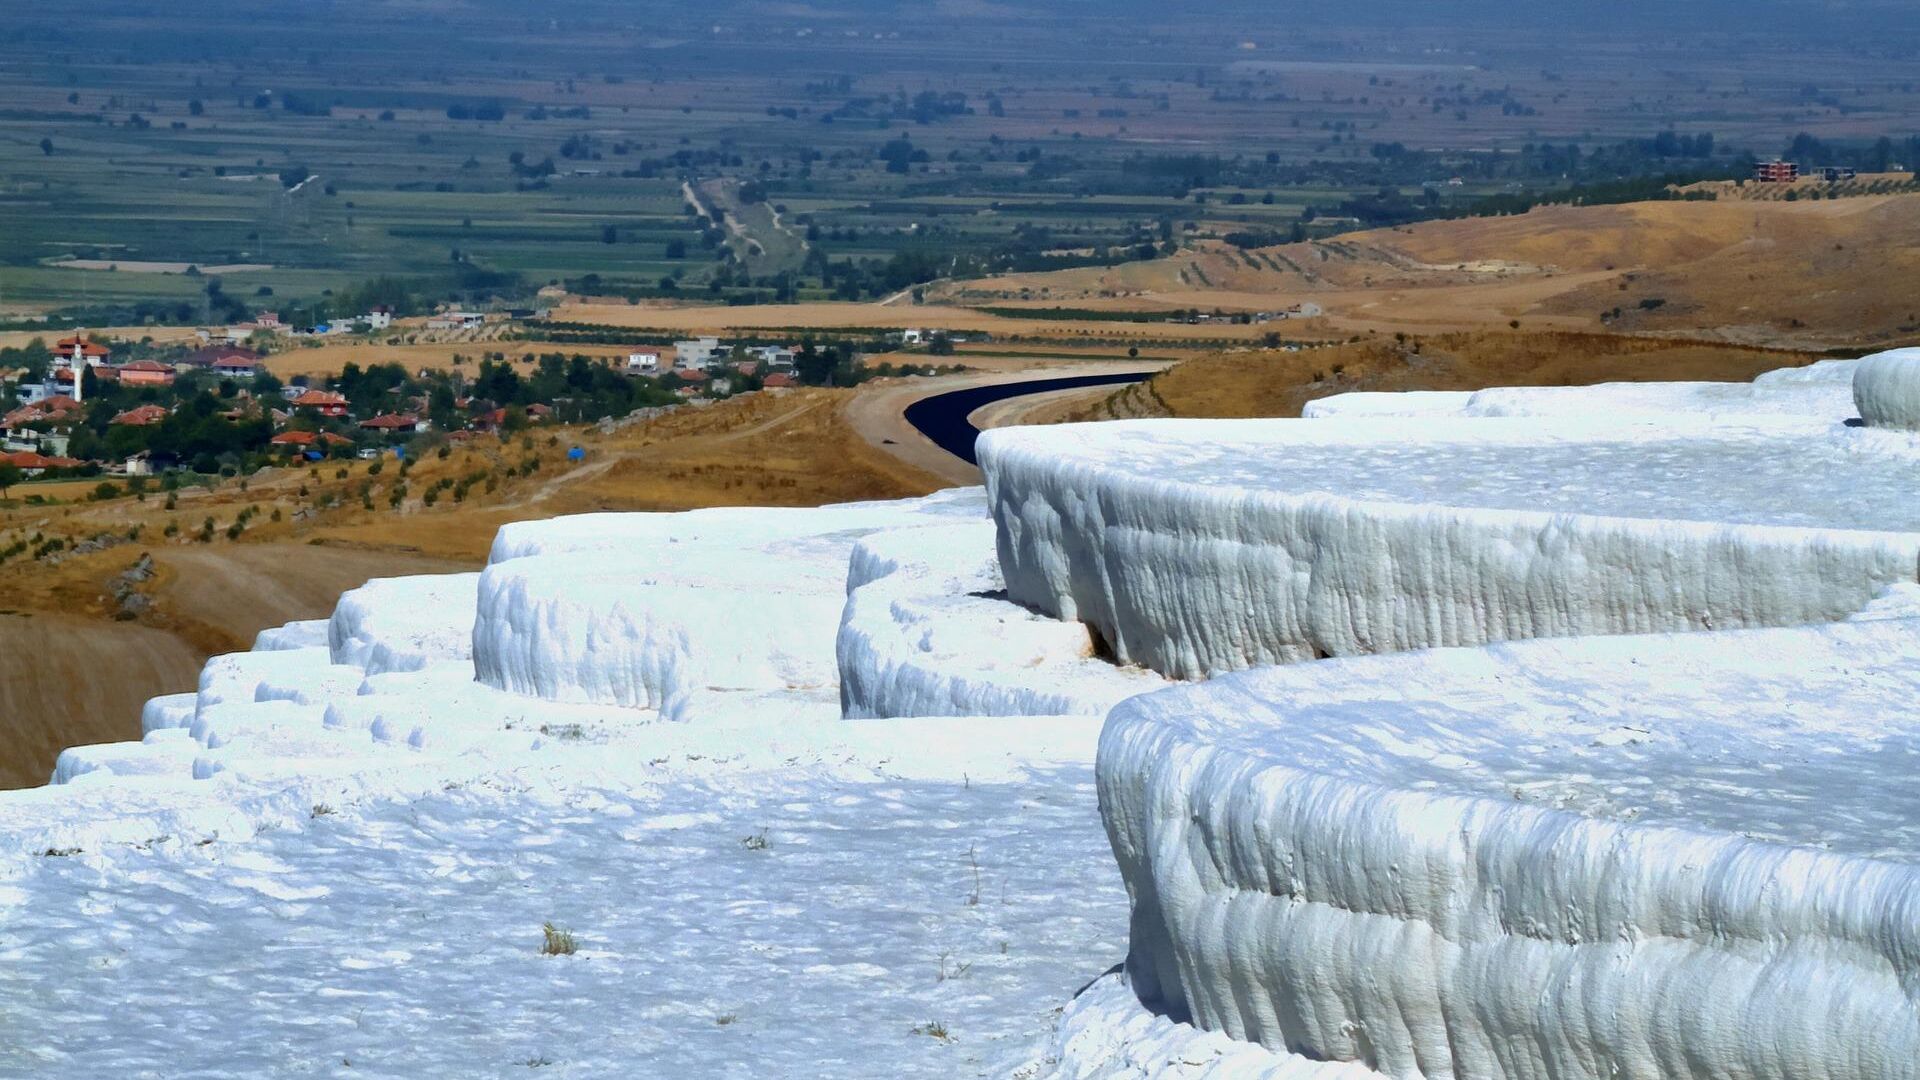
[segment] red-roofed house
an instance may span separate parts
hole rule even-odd
[[[240,360],[257,365],[262,358],[262,354],[254,350],[234,345],[214,345],[196,350],[183,358],[181,362],[191,367],[210,368],[224,360]]]
[[[271,446],[306,448],[310,447],[351,446],[353,441],[344,436],[329,432],[287,431],[274,436],[270,441]]]
[[[321,416],[336,417],[345,416],[348,410],[349,402],[342,394],[329,391],[309,389],[290,401],[291,408],[311,410]]]
[[[0,421],[0,427],[11,428],[45,420],[60,420],[80,410],[80,404],[71,397],[64,395],[56,395],[20,407],[7,413]]]
[[[168,365],[151,360],[138,360],[113,369],[122,385],[135,386],[166,386],[171,384],[175,377],[174,369]]]
[[[170,413],[166,408],[157,404],[146,404],[118,414],[112,418],[109,424],[127,426],[150,426],[164,421]]]
[[[89,338],[83,338],[76,335],[59,340],[53,350],[57,356],[75,363],[84,362],[91,365],[104,364],[111,354],[110,349]]]
[[[249,350],[229,350],[226,354],[215,359],[211,365],[214,373],[231,378],[254,378],[259,372],[259,355]]]
[[[789,388],[799,386],[799,379],[790,372],[772,372],[763,379],[762,384],[764,388]]]
[[[426,430],[428,424],[418,417],[410,414],[383,414],[361,422],[358,426],[363,429],[388,434],[400,434],[413,433]]]
[[[48,469],[77,467],[83,463],[77,459],[47,456],[31,451],[21,451],[12,453],[0,453],[0,463],[14,465],[30,476],[36,476]]]

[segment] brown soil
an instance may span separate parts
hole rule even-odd
[[[104,623],[52,614],[0,615],[0,746],[0,789],[45,784],[60,750],[69,746],[140,738],[140,708],[148,697],[194,688],[203,656],[182,639],[163,631],[130,624]]]

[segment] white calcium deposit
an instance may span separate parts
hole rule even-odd
[[[1767,372],[1746,383],[1696,381],[1680,382],[1611,383],[1580,387],[1499,387],[1478,391],[1351,392],[1310,401],[1302,408],[1303,419],[1436,416],[1479,417],[1524,416],[1608,416],[1665,417],[1676,427],[1697,427],[1704,418],[1735,418],[1749,422],[1762,417],[1817,419],[1839,422],[1857,416],[1853,387],[1858,360],[1826,360],[1800,367]]]
[[[853,550],[845,605],[836,647],[843,712],[849,717],[1034,715],[1072,713],[1101,716],[1120,699],[1163,686],[1165,681],[1141,669],[1121,669],[1098,657],[1085,626],[1047,618],[1005,600],[994,552],[994,525],[984,522],[885,532],[861,541]]]
[[[1676,432],[1666,423],[1604,418],[1478,419],[1428,418],[1337,421],[1143,421],[991,430],[978,444],[999,534],[1000,564],[1010,599],[1099,628],[1119,658],[1183,679],[1323,657],[1539,637],[1783,625],[1844,618],[1894,581],[1915,581],[1920,542],[1920,505],[1906,496],[1920,484],[1920,455],[1905,436],[1809,421]]]
[[[1910,348],[1877,354],[1861,360],[1851,383],[1852,395],[1860,416],[1868,426],[1920,431],[1920,348]]]
[[[0,795],[0,1076],[68,1077],[189,1075],[1050,1077],[1311,1080],[1876,1080],[1920,1077],[1920,785],[1920,572],[1920,451],[1911,432],[1853,423],[1855,378],[1888,403],[1905,393],[1877,362],[1833,361],[1730,385],[1621,386],[1329,400],[1311,421],[1121,424],[991,431],[980,443],[988,488],[821,509],[589,515],[505,526],[482,573],[373,581],[344,595],[331,616],[261,632],[252,651],[209,659],[194,690],[148,701],[140,741],[69,748],[46,787]],[[546,922],[576,934],[573,955],[542,955]],[[1283,662],[1209,683],[1169,681]]]
[[[370,673],[418,670],[436,662],[463,662],[471,659],[473,635],[471,617],[475,608],[479,573],[376,579],[341,596],[327,625],[324,639],[334,663],[355,665]]]
[[[1357,1062],[1392,1076],[1873,1078],[1920,1076],[1920,1017],[1908,992],[1920,973],[1920,725],[1903,719],[1920,688],[1920,623],[1898,620],[1805,629],[1551,641],[1332,661],[1249,673],[1124,702],[1109,719],[1098,757],[1102,808],[1134,905],[1128,972],[1140,996],[1179,1020],[1312,1057]]]
[[[683,514],[600,515],[506,526],[495,543],[491,563],[479,580],[472,658],[479,681],[501,689],[548,699],[662,709],[679,719],[694,719],[715,694],[794,690],[835,694],[834,642],[844,605],[848,559],[857,540],[884,529],[979,518],[978,492],[968,489],[911,502],[774,511],[709,510]]]

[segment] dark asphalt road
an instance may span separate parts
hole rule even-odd
[[[1151,373],[1124,373],[1010,382],[970,388],[925,398],[910,405],[904,412],[905,419],[932,442],[970,464],[977,464],[973,446],[980,431],[967,419],[975,410],[992,403],[1014,397],[1085,387],[1132,383],[1147,379]]]

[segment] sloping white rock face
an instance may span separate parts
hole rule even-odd
[[[1310,419],[1463,415],[1475,392],[1469,391],[1430,391],[1384,392],[1355,391],[1308,401],[1302,408],[1302,419]]]
[[[303,620],[265,629],[257,634],[251,650],[257,652],[298,649],[328,644],[329,620]]]
[[[1386,1080],[1381,1074],[1356,1063],[1323,1061],[1292,1053],[1276,1053],[1260,1045],[1197,1028],[1143,1008],[1123,973],[1105,975],[1084,989],[1064,1010],[1049,1057],[1052,1067],[1042,1075],[1060,1080],[1369,1080]]]
[[[1860,360],[1831,360],[1761,374],[1750,383],[1688,382],[1609,383],[1578,387],[1501,387],[1475,391],[1355,392],[1318,399],[1303,406],[1303,419],[1438,416],[1479,417],[1526,416],[1665,416],[1673,426],[1698,426],[1702,418],[1725,417],[1752,420],[1763,416],[1843,421],[1856,415],[1853,382]]]
[[[1920,725],[1905,719],[1920,688],[1920,622],[1893,620],[1806,629],[1554,641],[1343,660],[1258,671],[1127,701],[1112,712],[1097,764],[1103,812],[1134,905],[1128,973],[1136,993],[1174,1019],[1325,1060],[1354,1062],[1396,1077],[1886,1079],[1920,1075],[1920,1014],[1909,992],[1920,972]]]
[[[1920,558],[1920,455],[1906,436],[1810,421],[1782,421],[1681,434],[1665,423],[1567,417],[1544,419],[1411,418],[1313,423],[1290,421],[1146,421],[991,430],[979,442],[1009,598],[1099,628],[1117,657],[1181,679],[1323,657],[1540,637],[1787,625],[1844,618],[1894,582],[1915,580]]]
[[[837,640],[838,673],[843,714],[849,717],[947,716],[1102,715],[1123,698],[1165,686],[1164,680],[1142,669],[1122,669],[1094,656],[1094,645],[1084,626],[1046,618],[1005,599],[994,551],[995,526],[984,521],[879,533],[856,544],[851,555],[847,594]]]
[[[1868,426],[1920,431],[1920,347],[1881,353],[1861,360],[1852,381],[1852,395],[1859,414]]]
[[[472,662],[479,681],[499,689],[554,700],[660,709],[674,719],[696,719],[715,694],[813,690],[832,696],[838,683],[834,643],[845,603],[848,558],[857,540],[883,530],[980,519],[979,491],[964,490],[914,501],[786,511],[702,511],[686,514],[597,515],[507,526],[494,543],[493,562],[479,579]]]
[[[418,670],[433,663],[470,661],[472,650],[472,621],[480,574],[470,573],[378,579],[342,595],[326,625],[325,640],[334,663],[358,666],[370,674]]]

